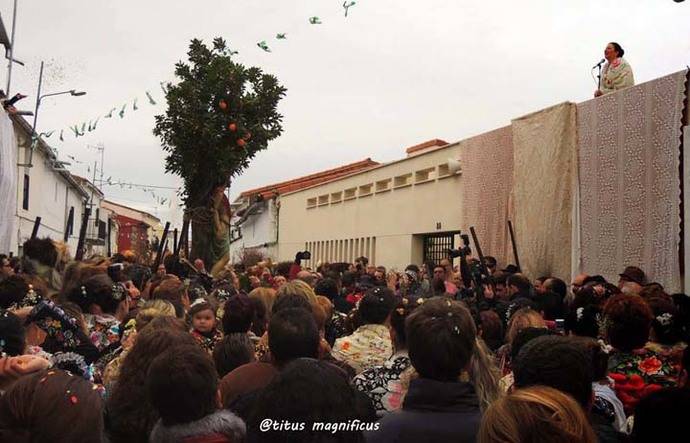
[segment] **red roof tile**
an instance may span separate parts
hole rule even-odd
[[[406,149],[406,153],[409,155],[419,151],[421,151],[431,147],[443,146],[448,145],[448,142],[440,139],[433,139],[426,142],[410,147]]]
[[[367,159],[335,168],[308,175],[294,179],[242,192],[240,197],[249,197],[259,195],[267,199],[275,196],[305,188],[361,171],[372,168],[380,164],[368,158]]]

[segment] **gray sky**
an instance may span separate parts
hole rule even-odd
[[[59,149],[62,160],[71,154],[85,163],[71,166],[75,174],[86,175],[86,163],[93,165],[97,153],[86,144],[105,144],[105,175],[135,183],[176,187],[177,179],[164,174],[163,154],[157,139],[152,135],[153,116],[164,111],[164,103],[150,107],[144,94],[148,89],[157,100],[161,99],[160,81],[173,81],[173,64],[185,56],[190,38],[225,37],[244,65],[255,65],[276,76],[289,91],[279,107],[284,117],[284,135],[269,145],[233,185],[231,199],[241,191],[366,158],[386,162],[404,156],[404,148],[436,137],[452,142],[508,124],[514,118],[563,101],[581,101],[590,98],[595,86],[589,70],[602,56],[607,41],[618,41],[625,49],[638,83],[680,70],[690,63],[690,2],[677,4],[670,0],[493,0],[430,0],[424,1],[358,0],[345,19],[341,1],[337,0],[138,0],[19,0],[15,54],[27,67],[14,67],[12,92],[29,94],[19,108],[33,109],[40,59],[46,60],[45,93],[75,88],[89,91],[85,97],[52,97],[41,104],[39,132],[91,120],[138,97],[139,111],[127,110],[124,119],[101,120],[97,130],[75,140],[68,129],[62,144],[54,134],[48,141]],[[105,193],[115,200],[168,217],[169,208],[156,206],[153,198],[142,191],[112,187]],[[1,0],[0,12],[9,34],[13,0]],[[274,52],[265,54],[255,44],[265,39]],[[318,15],[324,24],[309,25],[308,17]],[[275,40],[277,32],[287,32],[287,40]],[[161,197],[171,197],[172,191],[157,191]],[[5,89],[6,70],[0,76]]]

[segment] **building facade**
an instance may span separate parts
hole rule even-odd
[[[117,227],[112,230],[111,237],[116,238],[117,251],[121,253],[128,250],[135,252],[140,257],[148,257],[151,252],[151,245],[155,243],[156,239],[155,231],[160,228],[160,220],[156,217],[144,211],[138,210],[121,204],[106,200],[102,200],[101,207],[106,211],[111,213]]]
[[[13,205],[15,214],[10,243],[10,252],[21,255],[21,246],[32,234],[36,217],[41,217],[40,225],[37,233],[38,237],[48,237],[54,240],[66,240],[71,253],[74,254],[77,248],[80,221],[89,195],[86,191],[65,168],[65,164],[58,161],[54,151],[42,140],[38,140],[31,155],[31,126],[20,116],[9,116],[14,131],[16,154],[16,195],[5,203]],[[12,137],[7,131],[3,131],[3,137]],[[3,147],[8,145],[3,140]]]
[[[367,256],[372,264],[380,264],[401,270],[410,263],[420,263],[427,259],[436,261],[447,255],[447,249],[458,246],[462,200],[457,198],[461,176],[457,160],[460,148],[458,144],[449,144],[441,140],[433,140],[407,149],[407,157],[329,181],[282,195],[280,199],[279,260],[292,260],[296,252],[307,249],[312,253],[312,260],[307,264],[313,267],[320,262],[352,262],[357,256]]]
[[[231,232],[230,256],[233,261],[240,261],[245,251],[257,252],[276,261],[279,255],[279,225],[280,201],[281,195],[342,177],[378,166],[380,164],[368,158],[361,161],[326,170],[291,180],[277,183],[243,192],[231,205],[233,213]]]

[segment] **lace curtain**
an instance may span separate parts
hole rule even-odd
[[[508,206],[512,184],[513,164],[512,129],[508,126],[461,141],[460,158],[462,173],[462,187],[461,194],[462,206],[461,229],[469,235],[469,226],[474,226],[481,245],[483,254],[494,256],[502,267],[512,262],[512,257],[507,230]]]
[[[573,194],[575,183],[575,167],[577,159],[576,108],[573,103],[563,103],[520,118],[513,121],[514,171],[511,213],[522,270],[528,277],[535,278],[544,275],[568,279],[571,273],[572,222]]]
[[[680,291],[679,259],[680,223],[679,204],[680,200],[679,163],[681,132],[681,117],[684,98],[686,70],[614,93],[578,105],[578,136],[579,142],[581,268],[583,272],[601,274],[610,281],[617,281],[619,273],[628,265],[640,266],[652,281],[660,282],[668,291]]]

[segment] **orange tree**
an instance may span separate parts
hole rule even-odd
[[[191,40],[187,62],[179,61],[175,67],[176,83],[166,86],[167,111],[155,117],[154,134],[159,137],[166,154],[165,171],[181,176],[184,184],[181,195],[185,208],[185,216],[192,221],[192,258],[202,258],[210,267],[227,253],[229,239],[226,234],[229,222],[229,208],[227,200],[219,191],[228,187],[231,178],[241,173],[259,151],[266,149],[269,141],[278,137],[282,132],[282,115],[277,112],[277,105],[286,92],[275,77],[256,67],[246,67],[233,60],[234,52],[230,51],[222,38],[215,38],[210,48],[198,39]]]

